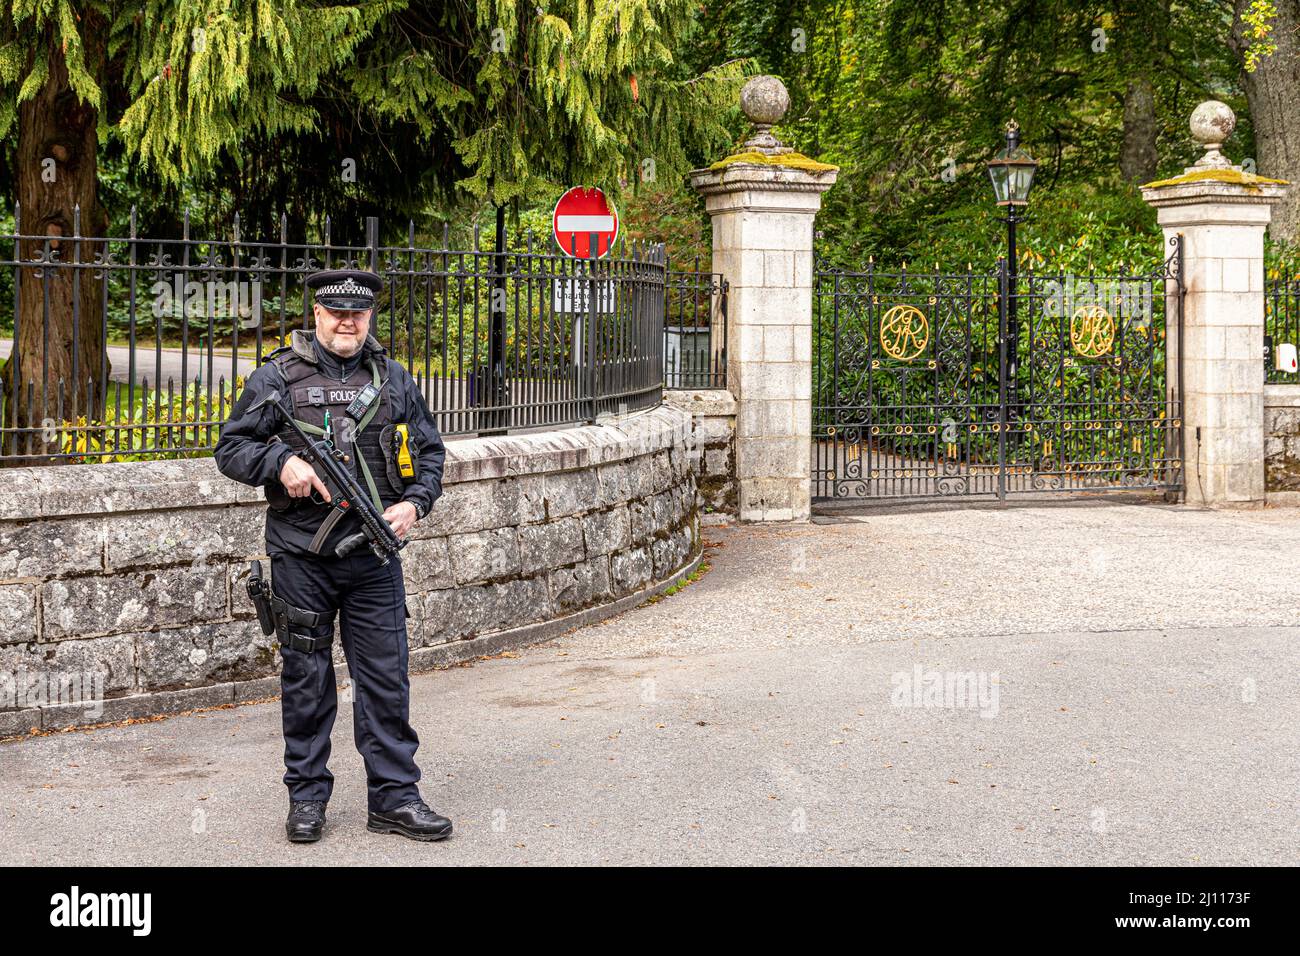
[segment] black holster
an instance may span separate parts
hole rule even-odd
[[[260,625],[265,635],[275,633],[281,645],[305,652],[327,649],[332,647],[334,611],[315,612],[295,607],[276,596],[263,578],[261,563],[255,560],[250,562],[250,573],[247,583],[247,590],[256,610]],[[324,633],[310,633],[327,629]]]

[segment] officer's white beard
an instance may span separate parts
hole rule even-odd
[[[336,355],[342,358],[349,358],[358,353],[364,347],[364,337],[359,335],[347,336],[334,335],[326,332],[318,324],[317,335],[322,345]]]

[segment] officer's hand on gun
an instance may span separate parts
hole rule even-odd
[[[401,501],[390,506],[384,511],[383,516],[393,529],[394,533],[400,538],[404,539],[416,520],[417,516],[415,506],[407,501]]]
[[[296,455],[290,455],[282,468],[280,475],[280,483],[290,497],[307,497],[315,488],[326,503],[331,502],[331,495],[314,468],[308,463]]]
[[[306,497],[316,490],[327,504],[331,501],[330,492],[311,465],[296,455],[290,455],[282,468],[280,475],[280,482],[290,497]],[[399,538],[405,538],[417,517],[416,508],[409,502],[399,502],[385,509],[383,516]]]

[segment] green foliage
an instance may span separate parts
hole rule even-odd
[[[88,463],[210,457],[211,451],[184,450],[194,446],[214,443],[220,429],[211,423],[227,415],[244,387],[244,378],[239,377],[220,391],[192,383],[168,395],[167,391],[122,388],[120,394],[126,394],[126,401],[112,401],[102,419],[88,421],[85,415],[55,425],[55,435],[61,453],[73,455],[71,463]],[[157,452],[143,452],[150,447],[161,449]]]
[[[1277,52],[1277,41],[1272,33],[1274,20],[1277,16],[1277,8],[1271,0],[1251,0],[1250,5],[1242,12],[1241,19],[1245,28],[1243,32],[1247,45],[1244,57],[1244,68],[1249,72],[1255,72],[1261,59]]]
[[[670,181],[728,145],[738,85],[753,65],[742,59],[699,64],[679,54],[697,42],[699,29],[692,0],[546,0],[539,4],[500,0],[455,0],[441,5],[404,0],[359,0],[338,4],[314,0],[148,0],[127,5],[74,0],[20,0],[0,23],[0,90],[0,141],[16,120],[15,104],[36,95],[50,76],[48,56],[66,57],[73,92],[98,111],[101,147],[110,161],[121,148],[128,178],[170,201],[198,195],[227,221],[240,211],[251,236],[267,237],[285,214],[294,235],[331,212],[344,227],[382,211],[389,230],[397,213],[454,212],[457,205],[513,205],[517,210],[545,203],[569,185],[597,184],[616,195],[643,182]],[[83,14],[94,10],[107,62],[89,62],[83,51]]]
[[[1031,205],[1036,220],[1022,232],[1034,253],[1065,252],[1062,268],[1075,268],[1080,259],[1125,261],[1159,256],[1159,240],[1134,188],[1117,175],[1128,122],[1126,100],[1133,87],[1151,83],[1159,171],[1176,172],[1196,158],[1185,126],[1192,107],[1204,98],[1224,99],[1243,117],[1233,147],[1249,156],[1254,146],[1239,84],[1240,62],[1227,44],[1232,15],[1216,0],[1195,0],[1169,5],[1141,0],[1094,2],[1026,0],[807,0],[773,6],[752,0],[721,0],[702,16],[718,34],[717,54],[755,57],[763,70],[780,73],[791,91],[792,106],[778,134],[791,146],[842,169],[818,220],[821,252],[859,266],[870,253],[884,263],[922,257],[959,267],[995,257],[1001,244],[984,163],[1002,146],[1005,123],[1015,117],[1022,128],[1024,146],[1041,162]],[[1086,223],[1072,205],[1085,197],[1096,216]],[[1076,251],[1067,245],[1076,226],[1090,235]],[[1126,225],[1140,233],[1135,245],[1122,240]],[[793,30],[807,32],[803,53]]]
[[[457,112],[455,149],[472,173],[460,183],[470,194],[494,204],[527,202],[573,184],[599,184],[616,192],[642,174],[645,160],[652,160],[655,178],[676,176],[690,167],[689,151],[720,146],[729,134],[721,119],[734,106],[735,92],[749,65],[735,61],[712,64],[696,73],[682,68],[673,52],[690,43],[695,29],[688,0],[555,0],[538,9],[509,0],[493,0],[475,5],[469,52],[475,66],[473,100]]]
[[[112,9],[107,2],[63,0],[14,0],[9,6],[9,17],[0,17],[0,88],[6,95],[0,96],[0,140],[9,134],[17,119],[18,107],[38,94],[51,74],[51,54],[56,46],[66,69],[69,85],[81,101],[101,106],[105,100],[104,92],[92,71],[97,65],[87,61],[80,23],[83,10],[105,15]]]
[[[1266,278],[1271,281],[1300,282],[1300,243],[1265,242],[1265,262]]]
[[[707,272],[711,267],[708,220],[697,195],[689,188],[657,186],[653,188],[642,187],[636,194],[628,196],[620,213],[626,238],[650,242],[663,242],[670,253],[670,266],[674,268],[699,268]]]
[[[1018,264],[1020,268],[1085,273],[1093,268],[1102,272],[1152,272],[1168,255],[1152,208],[1142,200],[1136,187],[1117,181],[1071,184],[1034,197],[1031,220],[1017,227]],[[947,208],[936,206],[918,230],[900,222],[896,229],[878,235],[854,236],[847,242],[824,229],[817,250],[831,262],[842,267],[859,267],[870,255],[886,269],[910,262],[927,270],[937,265],[941,271],[960,272],[969,264],[980,270],[990,270],[1006,250],[1005,225],[996,218],[1000,211],[985,199],[975,199]]]
[[[311,95],[326,74],[350,62],[355,47],[392,5],[384,1],[342,7],[308,2],[266,3],[259,0],[156,0],[141,5],[134,15],[114,17],[108,55],[125,67],[124,81],[133,98],[117,122],[117,132],[146,170],[154,166],[163,178],[174,182],[206,169],[219,153],[251,138],[287,132],[302,133],[314,128],[314,112],[298,100]]]

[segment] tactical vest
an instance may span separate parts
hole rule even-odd
[[[319,364],[308,333],[294,329],[290,345],[276,350],[267,357],[284,379],[290,412],[304,432],[314,437],[324,435],[327,411],[334,445],[348,457],[342,465],[350,471],[380,511],[402,499],[404,488],[415,481],[419,473],[403,478],[398,467],[389,386],[380,371],[386,363],[382,352],[372,348],[369,338],[360,365],[351,372],[347,384],[328,374]],[[265,488],[268,503],[277,510],[319,507],[308,498],[290,498],[276,480]],[[380,392],[358,420],[348,415],[348,408],[367,383]],[[284,421],[272,440],[284,441],[298,453],[306,449],[302,438]],[[413,462],[417,459],[413,442],[409,445]],[[324,481],[324,473],[317,464],[313,466]]]

